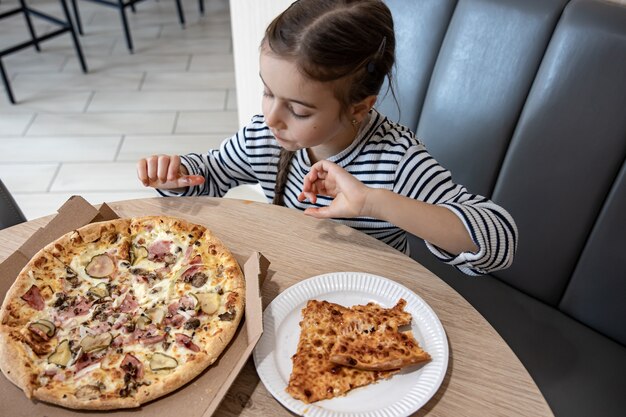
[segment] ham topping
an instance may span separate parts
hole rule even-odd
[[[79,358],[76,361],[74,365],[77,372],[94,364],[101,361],[103,358],[101,357],[97,358],[93,358],[92,356],[88,354],[83,352]]]
[[[127,353],[121,363],[120,368],[126,372],[132,379],[140,379],[143,377],[144,373],[143,369],[143,365],[136,357],[129,353]]]
[[[160,335],[148,337],[141,339],[140,343],[144,345],[150,345],[164,341],[166,338],[166,334],[161,334],[163,335]]]
[[[165,262],[169,264],[176,262],[176,255],[171,253],[171,246],[173,242],[169,241],[161,240],[162,241],[157,241],[151,244],[148,249],[148,260],[156,262]]]
[[[39,289],[36,285],[32,285],[30,288],[21,298],[28,303],[29,306],[39,311],[43,310],[45,306],[44,300]]]
[[[128,313],[134,311],[138,306],[136,299],[133,295],[129,294],[127,294],[124,299],[121,305],[120,306],[120,311],[123,312]]]
[[[176,333],[175,336],[176,342],[181,345],[194,352],[199,352],[200,348],[191,341],[193,340],[189,336],[182,333]]]

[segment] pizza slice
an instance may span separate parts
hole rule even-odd
[[[390,378],[396,371],[372,371],[343,366],[330,362],[330,353],[337,342],[343,327],[344,315],[350,310],[342,306],[325,301],[310,300],[302,311],[303,319],[300,323],[301,333],[296,354],[292,357],[293,367],[288,386],[286,390],[291,396],[306,403],[310,403],[343,395],[352,389],[370,384],[382,379]]]
[[[129,257],[130,236],[129,231],[129,221],[122,219],[111,221],[94,223],[67,234],[49,245],[44,249],[65,265],[67,280],[71,287],[75,289],[80,286],[85,285],[92,287],[102,283],[118,280],[122,271],[128,263]]]
[[[398,327],[410,324],[410,314],[403,311],[406,301],[402,298],[392,309],[385,309],[373,303],[362,306],[356,306],[344,314],[344,323],[336,342],[330,352],[330,362],[359,369],[374,371],[382,371],[398,369],[430,360],[430,355],[419,346],[411,331],[400,331]]]

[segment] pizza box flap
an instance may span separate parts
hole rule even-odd
[[[230,387],[250,357],[255,346],[262,334],[262,309],[260,288],[268,270],[269,262],[261,253],[255,252],[247,259],[237,258],[243,269],[246,281],[246,302],[244,319],[232,341],[215,363],[188,384],[169,394],[135,409],[112,410],[105,413],[121,417],[159,417],[163,416],[196,417],[211,417],[226,395]],[[119,217],[108,205],[102,204],[100,209],[96,209],[80,196],[73,196],[59,209],[57,214],[48,225],[35,232],[31,238],[0,265],[0,295],[2,299],[17,275],[34,254],[48,243],[70,231],[92,222],[115,219]],[[23,392],[4,377],[0,375],[0,402],[3,406],[2,415],[17,417],[40,417],[86,416],[103,413],[96,411],[67,409],[42,402],[27,399]]]

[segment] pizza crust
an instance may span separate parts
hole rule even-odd
[[[33,388],[31,381],[32,373],[25,365],[28,360],[23,350],[20,349],[20,345],[14,343],[10,335],[10,330],[0,325],[0,368],[5,376],[14,384],[23,390],[28,398],[32,398]]]

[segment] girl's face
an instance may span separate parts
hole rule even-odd
[[[349,110],[348,114],[342,113],[341,104],[334,95],[331,84],[314,81],[301,74],[294,63],[280,58],[263,50],[260,57],[260,75],[264,85],[262,108],[266,123],[270,128],[280,145],[290,151],[307,148],[312,163],[333,156],[349,146],[356,134],[356,130],[352,125]]]

